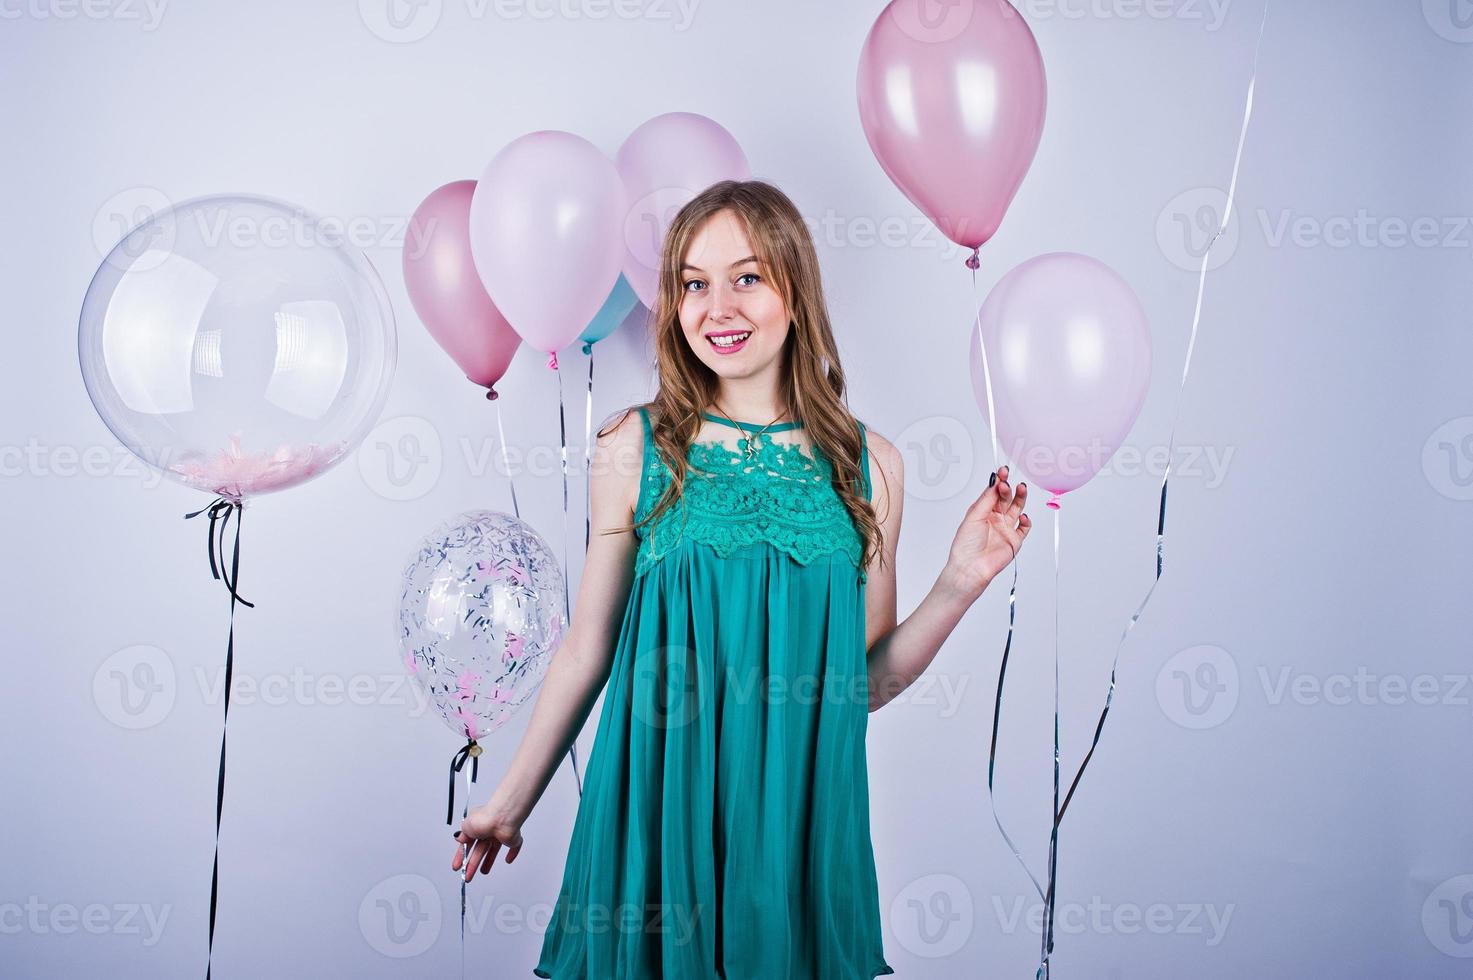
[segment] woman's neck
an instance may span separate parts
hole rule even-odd
[[[743,390],[724,383],[714,397],[714,402],[709,410],[714,414],[724,414],[734,421],[755,423],[760,425],[775,421],[790,421],[790,415],[782,405],[777,393],[766,386],[761,390]]]

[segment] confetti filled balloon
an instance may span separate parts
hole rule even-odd
[[[380,414],[396,363],[393,311],[382,282],[364,254],[346,243],[341,228],[294,205],[258,196],[230,195],[196,199],[156,213],[138,225],[106,256],[90,285],[83,304],[78,339],[81,371],[90,397],[106,425],[129,450],[165,474],[192,487],[235,500],[300,484],[337,463],[361,441]]]
[[[451,729],[473,742],[501,726],[537,689],[565,631],[565,594],[561,570],[545,540],[525,522],[504,513],[483,510],[467,512],[441,525],[426,537],[404,572],[399,617],[401,647],[406,669],[432,700]]]

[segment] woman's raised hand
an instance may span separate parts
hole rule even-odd
[[[1023,511],[1027,498],[1027,484],[1019,484],[1015,492],[1008,481],[1009,469],[1005,464],[997,472],[995,480],[967,510],[954,539],[943,576],[958,592],[972,599],[980,596],[992,579],[1013,560],[1032,527],[1031,519]]]

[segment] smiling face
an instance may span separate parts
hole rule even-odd
[[[769,374],[774,380],[781,366],[781,356],[791,323],[783,300],[771,281],[769,272],[761,266],[743,224],[731,210],[717,211],[694,235],[682,263],[679,321],[686,340],[699,359],[722,379],[744,379]]]

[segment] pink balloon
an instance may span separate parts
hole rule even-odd
[[[416,210],[409,223],[402,258],[404,280],[413,307],[431,335],[472,382],[492,389],[505,373],[522,341],[489,297],[474,266],[469,233],[470,209],[476,181],[462,180],[443,185],[428,196]]]
[[[630,205],[623,227],[624,245],[623,274],[645,306],[653,309],[657,293],[660,253],[666,233],[675,214],[698,193],[718,181],[750,179],[748,160],[734,137],[717,123],[701,114],[674,112],[654,117],[634,130],[619,149],[616,162]]]
[[[1111,268],[1089,256],[1061,251],[1033,257],[1006,274],[992,290],[979,312],[980,330],[972,329],[970,362],[975,397],[984,414],[988,411],[980,343],[985,343],[995,405],[995,429],[1002,451],[1037,485],[1057,495],[1082,486],[1106,464],[1132,428],[1148,390],[1151,368],[1151,340],[1146,314],[1131,287]]]
[[[968,0],[942,5],[930,0],[892,0],[873,25],[861,53],[858,76],[858,98],[861,122],[873,152],[892,181],[951,241],[975,249],[993,237],[1035,156],[1043,128],[1046,103],[1046,79],[1038,45],[1023,16],[1005,0]]]
[[[626,211],[624,189],[613,163],[593,144],[575,134],[559,131],[539,131],[522,136],[504,147],[487,166],[473,194],[470,209],[470,240],[475,265],[487,292],[520,336],[533,348],[552,354],[576,340],[608,297],[620,273],[622,258],[622,224]]]

